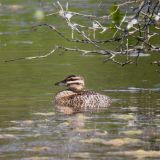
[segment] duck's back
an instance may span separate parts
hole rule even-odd
[[[73,112],[90,111],[95,111],[107,108],[111,103],[111,99],[107,96],[103,95],[93,91],[83,91],[76,93],[72,91],[63,91],[59,93],[58,93],[55,98],[55,102],[56,106],[63,107],[70,107],[73,111]]]

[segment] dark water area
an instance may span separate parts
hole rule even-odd
[[[55,25],[69,37],[71,37],[71,33],[63,21],[57,16],[53,16],[44,17],[44,14],[54,12],[53,1],[49,0],[46,1],[2,0],[0,2],[0,99],[0,159],[5,160],[55,160],[76,159],[133,160],[137,159],[156,160],[160,160],[160,75],[156,70],[160,70],[159,66],[149,64],[154,60],[159,59],[159,55],[155,53],[140,57],[137,66],[135,64],[122,67],[110,62],[102,63],[105,57],[100,55],[81,55],[75,52],[66,52],[58,51],[51,56],[43,59],[27,60],[16,61],[4,64],[4,60],[12,59],[21,57],[42,55],[51,51],[55,45],[60,45],[72,47],[81,46],[80,44],[75,44],[67,42],[58,36],[55,32],[43,27],[35,31],[32,30],[32,26],[42,23],[47,23]],[[71,115],[58,114],[55,110],[53,103],[53,98],[55,94],[65,88],[54,86],[54,83],[71,74],[82,75],[86,81],[86,88],[91,89],[109,96],[113,99],[112,105],[106,110],[102,112],[92,113],[82,113]],[[71,10],[83,13],[92,13],[98,15],[106,14],[108,6],[114,1],[101,1],[97,2],[92,0],[82,1],[73,0],[69,2]],[[67,1],[59,1],[65,5]],[[76,20],[82,22],[81,17]],[[157,37],[157,44],[159,40]],[[111,48],[115,46],[110,45]]]

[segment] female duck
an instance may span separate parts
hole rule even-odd
[[[107,96],[103,95],[93,91],[84,90],[84,86],[85,86],[83,77],[74,75],[71,75],[61,81],[56,83],[55,85],[63,86],[62,85],[69,87],[67,88],[69,89],[60,92],[56,94],[54,102],[56,107],[58,110],[58,111],[62,112],[66,114],[70,114],[78,112],[91,111],[96,111],[107,108],[111,103],[111,99]]]

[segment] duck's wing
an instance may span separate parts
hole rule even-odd
[[[103,95],[93,91],[83,91],[85,92],[77,93],[79,94],[69,96],[68,100],[68,104],[66,105],[70,105],[73,109],[75,112],[82,111],[94,111],[102,109],[104,109],[110,106],[111,102],[111,99],[107,96]]]

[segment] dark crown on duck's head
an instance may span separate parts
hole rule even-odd
[[[82,91],[84,88],[84,78],[80,76],[72,75],[69,76],[65,78],[65,79],[59,82],[55,83],[55,85],[63,86],[67,86],[70,90],[75,91]]]

